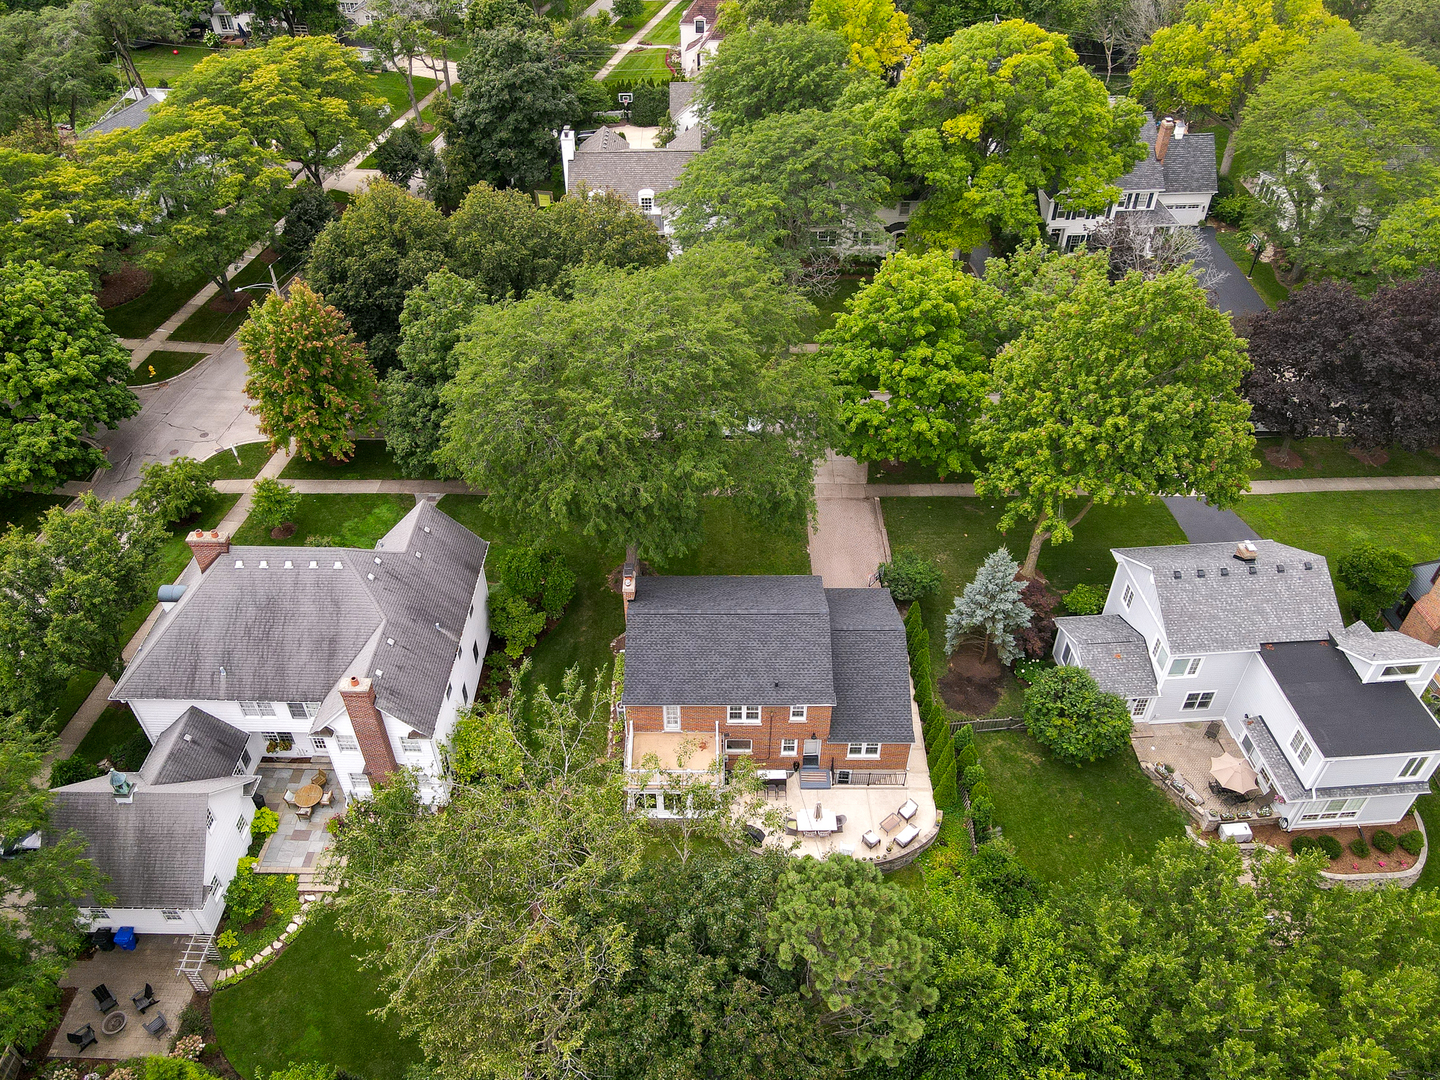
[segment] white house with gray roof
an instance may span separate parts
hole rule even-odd
[[[255,738],[265,757],[296,761],[328,760],[348,800],[368,796],[374,783],[402,765],[420,770],[425,798],[438,802],[446,796],[440,747],[448,739],[459,711],[474,699],[489,638],[484,567],[487,544],[428,502],[421,502],[372,549],[236,546],[218,533],[191,533],[188,539],[195,557],[177,581],[178,595],[162,595],[164,610],[110,696],[128,704],[152,741],[188,710],[198,708]]]
[[[53,790],[52,825],[58,836],[72,829],[85,841],[87,858],[109,878],[110,901],[103,905],[92,896],[81,908],[80,917],[87,929],[132,927],[139,933],[213,933],[223,913],[225,891],[249,845],[258,777],[254,769],[263,749],[263,740],[192,706],[154,735],[154,745],[138,773],[103,776]]]
[[[1158,125],[1149,112],[1139,137],[1149,149],[1144,159],[1116,182],[1122,192],[1121,199],[1098,214],[1065,206],[1063,194],[1037,193],[1044,226],[1049,236],[1063,251],[1075,250],[1095,227],[1119,214],[1143,215],[1142,222],[1151,228],[1197,227],[1205,222],[1212,197],[1219,191],[1214,134],[1189,132],[1185,124],[1168,117]]]
[[[1396,631],[1374,632],[1360,622],[1344,626],[1324,557],[1267,539],[1248,542],[1112,549],[1117,566],[1102,615],[1057,618],[1056,661],[1088,668],[1102,689],[1126,698],[1134,719],[1152,724],[1220,720],[1253,765],[1285,828],[1394,824],[1404,817],[1440,765],[1440,723],[1420,697],[1440,666],[1440,649]]]

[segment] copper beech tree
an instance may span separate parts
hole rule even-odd
[[[354,339],[344,315],[301,280],[294,281],[287,299],[272,293],[239,330],[239,340],[250,370],[245,393],[255,401],[251,408],[260,418],[260,431],[270,439],[272,449],[279,449],[294,439],[294,453],[301,458],[347,459],[354,452],[356,432],[370,428],[379,412],[379,384],[373,368],[365,358],[365,347]]]

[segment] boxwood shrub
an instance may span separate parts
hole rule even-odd
[[[1324,852],[1327,857],[1332,860],[1339,858],[1343,853],[1344,849],[1339,840],[1328,834],[1322,834],[1315,839],[1320,850]]]
[[[1394,834],[1386,830],[1377,830],[1372,834],[1371,841],[1376,850],[1384,854],[1390,854],[1396,849],[1397,839]]]
[[[1424,846],[1424,834],[1417,830],[1413,830],[1398,837],[1398,846],[1412,856],[1419,856]]]
[[[1349,842],[1348,847],[1351,853],[1358,858],[1363,858],[1369,855],[1370,849],[1368,844],[1363,836],[1358,836]]]

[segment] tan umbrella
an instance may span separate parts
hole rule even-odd
[[[1258,779],[1254,770],[1245,760],[1235,757],[1228,752],[1212,759],[1211,776],[1226,789],[1242,794],[1258,788]]]

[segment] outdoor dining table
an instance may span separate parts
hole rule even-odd
[[[310,808],[319,803],[323,795],[322,788],[314,784],[307,784],[298,789],[295,793],[295,803],[302,808]]]
[[[817,816],[811,811],[802,809],[796,814],[797,826],[797,831],[803,835],[828,835],[837,831],[838,826],[835,813],[830,811],[824,811]]]

